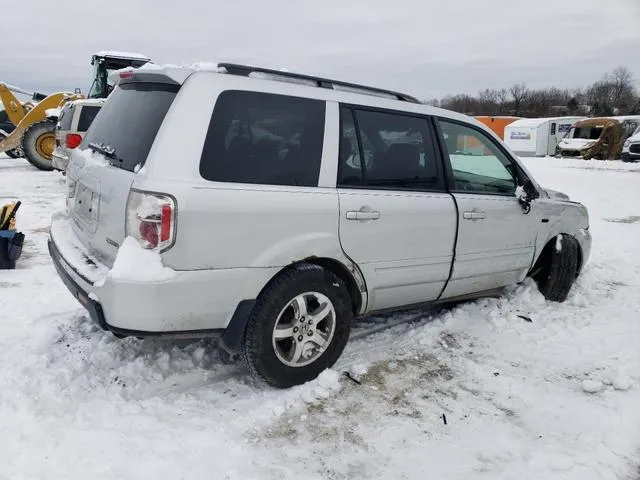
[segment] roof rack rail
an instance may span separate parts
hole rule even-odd
[[[424,103],[411,95],[384,89],[358,84],[290,72],[271,69],[231,63],[219,63],[218,66],[224,68],[228,73],[233,75],[248,76],[253,73],[259,73],[271,75],[284,78],[288,78],[312,82],[318,87],[322,88],[335,89],[335,87],[343,87],[347,89],[359,90],[365,93],[375,94],[389,96],[398,100],[421,104]]]

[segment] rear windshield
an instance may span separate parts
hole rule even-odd
[[[124,84],[114,90],[94,120],[92,127],[83,140],[81,148],[90,148],[104,153],[108,152],[112,165],[130,171],[135,171],[136,167],[144,164],[162,122],[179,88],[176,84],[141,83]]]
[[[71,130],[71,126],[73,117],[73,107],[71,103],[63,108],[60,114],[59,119],[60,130],[67,131]]]
[[[96,116],[100,110],[101,106],[84,106],[81,111],[80,116],[78,123],[77,131],[82,132],[86,132],[89,128]]]

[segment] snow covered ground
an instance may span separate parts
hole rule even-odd
[[[0,159],[0,204],[17,198],[23,201],[17,225],[28,237],[18,270],[0,272],[0,478],[12,479],[362,479],[639,479],[640,469],[640,166],[612,162],[530,159],[525,163],[544,186],[562,191],[589,205],[594,243],[591,260],[564,305],[546,302],[531,283],[512,288],[502,298],[476,301],[451,310],[412,312],[399,316],[360,321],[340,363],[312,383],[286,391],[272,390],[253,382],[241,365],[222,364],[217,347],[210,342],[182,343],[116,338],[97,329],[58,279],[47,255],[46,242],[50,213],[63,205],[64,181],[59,174],[36,171],[25,160]],[[341,374],[350,371],[360,384]]]

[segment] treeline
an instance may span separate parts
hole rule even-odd
[[[592,116],[603,116],[640,114],[640,97],[634,85],[633,76],[627,68],[619,67],[591,85],[581,89],[564,89],[553,87],[541,89],[529,89],[525,83],[515,84],[509,88],[481,90],[476,96],[463,94],[451,95],[441,99],[427,100],[428,104],[471,115],[504,115],[524,117],[540,117],[569,115]]]

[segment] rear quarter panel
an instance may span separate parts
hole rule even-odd
[[[202,150],[215,103],[219,94],[227,89],[255,90],[255,83],[241,78],[215,74],[199,73],[188,78],[176,97],[157,135],[146,164],[136,176],[133,187],[137,189],[168,193],[177,199],[177,218],[176,241],[173,248],[163,253],[164,264],[177,270],[282,267],[310,257],[328,257],[349,264],[341,249],[338,234],[338,196],[335,188],[335,174],[337,170],[338,132],[338,108],[329,102],[327,109],[320,187],[274,186],[212,182],[201,178],[199,167]],[[259,90],[274,93],[288,93],[291,87],[281,82],[271,82],[267,89],[263,86]]]

